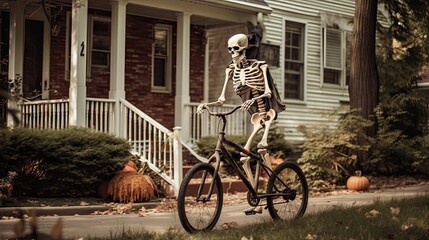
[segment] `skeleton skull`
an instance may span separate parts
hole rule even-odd
[[[234,62],[238,62],[242,59],[244,58],[246,49],[247,49],[248,45],[248,39],[246,35],[242,34],[237,34],[233,36],[228,40],[228,51],[231,55],[232,58]]]

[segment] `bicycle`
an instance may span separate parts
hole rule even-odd
[[[193,166],[184,177],[180,187],[177,199],[178,215],[183,228],[189,233],[193,233],[212,230],[219,219],[222,210],[223,198],[223,192],[221,179],[219,172],[222,159],[226,160],[232,167],[239,177],[248,188],[247,199],[248,204],[253,207],[260,207],[265,206],[274,220],[287,220],[300,217],[304,214],[308,203],[308,186],[304,175],[301,169],[296,163],[289,161],[285,161],[281,163],[273,170],[264,163],[262,154],[258,154],[245,149],[241,146],[229,140],[225,136],[225,130],[227,121],[226,116],[231,114],[238,110],[241,106],[237,106],[228,112],[221,113],[215,112],[211,112],[209,107],[205,106],[205,108],[210,115],[220,118],[218,133],[218,138],[216,148],[213,154],[209,157],[207,162],[201,162]],[[255,169],[255,188],[248,178],[235,160],[231,157],[231,153],[226,149],[225,145],[229,146],[243,154],[250,157]],[[267,189],[265,194],[259,182],[262,172],[265,172],[268,177]],[[196,187],[190,183],[200,183]],[[261,203],[262,198],[266,200],[265,204]],[[255,214],[255,212],[246,212],[246,214]]]

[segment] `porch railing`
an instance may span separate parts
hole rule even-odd
[[[188,143],[193,143],[205,136],[215,136],[217,125],[216,118],[212,117],[205,112],[200,115],[196,114],[197,104],[190,104],[185,107],[190,107],[190,119],[189,126],[185,126],[185,130],[190,132],[188,141],[181,140],[181,128],[177,127],[173,131],[166,128],[162,125],[127,101],[122,99],[118,100],[91,98],[87,98],[86,105],[86,112],[85,127],[101,132],[113,134],[125,139],[131,144],[132,152],[138,155],[141,161],[146,162],[150,168],[156,172],[170,184],[174,186],[175,194],[177,194],[182,178],[182,147],[184,147],[200,161],[205,161],[208,159],[203,158],[196,153]],[[47,129],[63,129],[69,127],[69,100],[42,100],[40,101],[25,102],[19,105],[21,113],[21,125],[28,128]],[[240,135],[245,133],[248,124],[247,113],[243,112],[237,114],[231,115],[228,122],[227,131],[228,135]],[[216,111],[227,111],[233,107],[232,105],[223,105],[225,106],[213,108]]]
[[[186,107],[190,108],[190,112],[189,135],[189,142],[194,143],[199,140],[203,137],[208,136],[216,136],[217,134],[218,118],[211,116],[205,111],[201,114],[197,114],[196,112],[198,104],[190,103]],[[238,111],[228,117],[228,120],[226,128],[226,133],[229,135],[246,135],[250,123],[249,114],[245,112]],[[218,112],[226,112],[233,109],[236,105],[225,104],[222,106],[217,106],[211,107],[212,110]]]
[[[119,136],[128,140],[132,147],[133,152],[138,154],[141,160],[147,163],[150,168],[156,172],[169,183],[174,186],[176,194],[179,188],[182,177],[182,151],[180,139],[180,128],[176,128],[174,132],[171,131],[137,108],[135,106],[124,100],[120,100],[119,103]]]
[[[69,123],[69,100],[45,100],[26,102],[20,104],[21,122],[21,126],[26,128],[47,129],[60,129],[67,128]]]

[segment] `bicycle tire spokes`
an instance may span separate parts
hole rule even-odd
[[[209,164],[205,163],[201,163],[194,166],[185,177],[181,186],[178,197],[178,211],[181,223],[185,230],[191,233],[211,230],[215,225],[220,215],[223,200],[222,187],[219,176],[217,174],[214,178],[214,168]]]
[[[284,162],[277,167],[274,171],[275,172],[270,179],[268,185],[267,193],[275,196],[267,196],[267,203],[271,216],[275,219],[287,220],[299,217],[303,215],[306,209],[308,201],[308,187],[304,176],[301,170],[297,165],[290,162]]]

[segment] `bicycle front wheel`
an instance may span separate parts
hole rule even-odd
[[[292,162],[285,161],[279,165],[274,170],[274,172],[269,179],[267,187],[267,194],[272,194],[276,196],[267,197],[267,206],[272,218],[278,220],[287,220],[297,218],[303,215],[307,207],[308,201],[308,186],[304,174],[298,165]]]
[[[184,178],[181,184],[177,200],[178,213],[180,221],[183,227],[187,232],[192,233],[203,231],[209,231],[214,228],[220,216],[223,202],[223,193],[221,179],[217,173],[215,178],[213,176],[215,170],[213,166],[207,163],[199,163],[191,168]],[[212,185],[211,195],[209,192]]]

